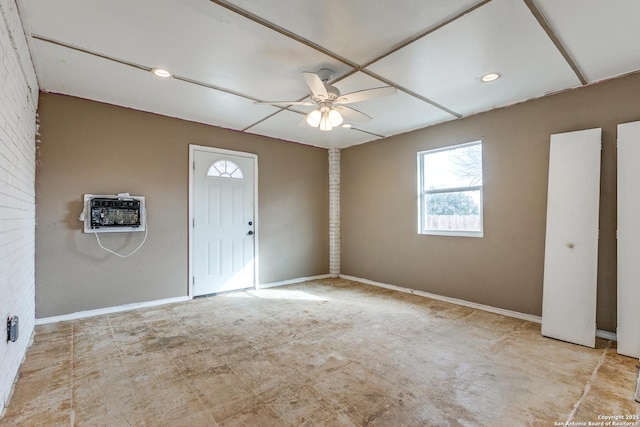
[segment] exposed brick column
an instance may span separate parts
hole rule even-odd
[[[340,273],[340,168],[340,149],[336,147],[332,147],[328,149],[329,169],[329,242],[330,246],[329,251],[329,272],[332,277],[338,277]]]

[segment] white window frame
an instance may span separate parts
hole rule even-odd
[[[484,227],[483,220],[483,188],[484,178],[481,184],[476,186],[458,187],[452,187],[444,189],[430,190],[424,189],[425,176],[424,163],[424,159],[427,155],[445,151],[449,151],[470,146],[477,145],[483,146],[483,140],[477,140],[471,142],[429,150],[422,151],[417,153],[418,179],[418,234],[429,235],[472,237],[483,237],[483,231]],[[467,191],[479,191],[480,202],[479,205],[480,227],[480,231],[459,230],[431,230],[423,228],[426,214],[425,207],[425,199],[428,194],[435,194],[464,192]]]

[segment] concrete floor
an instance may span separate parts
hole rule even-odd
[[[602,416],[633,416],[640,413],[640,404],[633,402],[638,360],[616,355],[614,344],[600,339],[596,350],[541,337],[538,324],[338,279],[329,279],[265,290],[223,295],[176,304],[42,326],[38,326],[1,425],[41,426],[321,426],[379,425],[384,426],[556,426],[566,422],[600,422]]]

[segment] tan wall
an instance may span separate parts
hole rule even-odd
[[[259,185],[259,240],[260,284],[328,273],[328,163],[326,150],[241,133],[61,95],[41,94],[40,102],[41,141],[36,172],[36,314],[39,318],[136,302],[149,301],[186,295],[188,286],[188,145],[194,144],[254,153],[258,155]],[[78,217],[82,209],[83,193],[114,194],[118,192],[146,196],[149,232],[145,246],[131,258],[121,259],[100,250],[93,234],[83,234]],[[127,235],[102,235],[104,245],[125,254],[135,248],[143,233],[127,233]]]
[[[342,150],[342,273],[355,276],[535,315],[541,315],[549,144],[550,134],[599,127],[603,129],[597,324],[599,329],[615,331],[616,315],[616,148],[616,124],[640,120],[640,74],[563,93],[387,139]],[[471,141],[483,138],[484,196],[484,238],[447,237],[417,234],[417,189],[416,152]]]

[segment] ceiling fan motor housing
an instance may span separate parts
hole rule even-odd
[[[317,73],[316,73],[321,80],[326,84],[333,77],[334,71],[328,68],[322,68],[320,69],[319,69]]]

